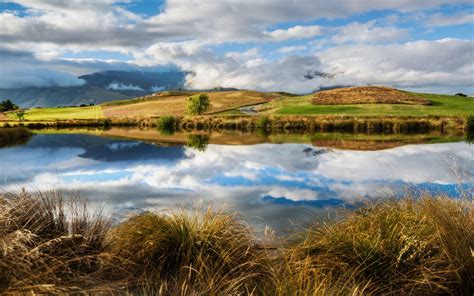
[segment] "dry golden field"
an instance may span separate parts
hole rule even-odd
[[[153,117],[165,115],[171,115],[176,116],[185,115],[186,99],[196,93],[181,93],[172,92],[170,93],[162,93],[132,100],[124,101],[119,101],[103,104],[102,109],[107,118],[122,118],[126,117],[135,118]],[[280,95],[271,93],[264,93],[253,91],[229,91],[225,92],[212,92],[208,93],[211,104],[208,114],[230,110],[245,106],[268,102],[272,100],[280,97]]]

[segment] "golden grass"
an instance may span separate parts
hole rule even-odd
[[[363,104],[396,104],[419,105],[431,105],[431,101],[415,95],[395,89],[387,87],[366,86],[368,87],[350,87],[316,92],[311,102],[316,105],[340,105]]]
[[[254,232],[237,214],[213,209],[171,212],[148,212],[136,214],[113,226],[99,214],[92,215],[83,198],[66,199],[55,193],[29,195],[23,193],[0,196],[0,294],[75,294],[218,295],[471,295],[474,290],[474,216],[472,196],[463,200],[453,200],[446,197],[429,197],[379,202],[345,214],[332,221],[312,225],[307,230],[281,240],[269,235],[257,240]]]
[[[113,102],[102,105],[102,109],[106,117],[111,118],[129,117],[132,118],[146,118],[166,115],[179,116],[185,115],[186,107],[186,99],[193,93],[184,93],[184,95],[174,93],[170,94],[162,94],[154,95],[123,102]],[[211,105],[207,113],[210,114],[238,108],[242,106],[252,105],[266,102],[279,97],[279,95],[270,93],[264,93],[252,91],[229,91],[227,92],[212,92],[208,93]]]
[[[7,195],[0,198],[0,294],[47,293],[70,292],[85,289],[91,285],[98,286],[99,282],[97,275],[105,269],[100,254],[106,248],[105,239],[109,224],[100,214],[94,215],[90,213],[85,200],[77,197],[68,201],[63,199],[60,194],[54,192],[43,194],[31,195],[23,191],[18,195]]]
[[[145,213],[131,218],[113,229],[110,235],[113,252],[133,263],[131,267],[137,280],[138,288],[146,289],[147,293],[156,294],[164,290],[171,294],[217,294],[228,295],[245,294],[258,288],[256,282],[269,274],[265,276],[265,254],[255,248],[252,230],[245,224],[236,219],[235,215],[209,209],[203,213],[184,212],[164,213]]]
[[[379,293],[401,295],[426,295],[431,294],[470,295],[474,290],[474,258],[472,252],[474,245],[474,214],[472,201],[457,201],[446,198],[423,197],[419,200],[386,201],[351,213],[340,222],[320,225],[309,229],[306,235],[291,251],[293,256],[304,258],[310,258],[315,266],[346,274],[347,270],[354,270],[357,282],[370,284],[376,287]]]
[[[9,118],[2,112],[0,112],[0,122],[3,121],[9,121]]]

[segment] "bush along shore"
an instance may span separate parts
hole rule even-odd
[[[84,199],[79,197],[65,198],[55,192],[32,194],[24,192],[17,194],[5,194],[0,197],[0,294],[59,294],[64,293],[174,295],[471,295],[474,291],[474,216],[472,196],[459,200],[442,197],[425,196],[415,199],[390,200],[369,204],[357,210],[342,213],[336,220],[312,225],[306,230],[297,232],[287,238],[277,238],[268,234],[259,239],[253,230],[236,214],[218,210],[163,212],[152,211],[136,214],[118,223],[112,223],[100,213],[93,213]]]
[[[134,118],[89,120],[71,120],[49,121],[14,123],[3,123],[4,127],[21,125],[32,129],[53,128],[96,127],[106,128],[111,126],[120,127],[160,127],[189,130],[247,130],[286,131],[313,132],[325,132],[338,131],[364,133],[417,133],[433,131],[445,132],[449,130],[462,130],[467,131],[473,127],[474,117],[439,117],[435,116],[419,117],[400,117],[396,116],[386,117],[324,116],[247,116],[237,115],[215,116],[165,116],[154,118],[144,118],[138,119]]]
[[[32,135],[32,132],[25,128],[21,127],[15,127],[13,128],[4,128],[0,129],[0,148],[5,147],[17,145],[25,144]]]

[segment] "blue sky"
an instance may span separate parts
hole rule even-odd
[[[79,85],[85,82],[75,77],[92,72],[107,70],[141,70],[148,71],[172,66],[191,73],[185,80],[188,88],[233,87],[271,91],[310,92],[324,86],[381,84],[412,90],[448,93],[460,91],[474,93],[474,3],[470,0],[428,0],[424,1],[392,0],[352,1],[288,0],[210,0],[128,1],[114,0],[92,1],[0,0],[0,62],[1,88],[26,86]],[[328,73],[330,78],[316,75],[312,80],[304,78],[307,74]]]

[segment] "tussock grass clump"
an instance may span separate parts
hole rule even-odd
[[[310,258],[315,266],[337,273],[346,274],[349,270],[354,272],[354,277],[359,283],[375,285],[380,293],[417,295],[424,294],[437,294],[468,295],[474,291],[474,259],[472,252],[474,245],[474,213],[471,202],[464,203],[446,198],[437,198],[425,197],[418,200],[391,201],[378,204],[351,213],[341,221],[318,226],[310,229],[302,241],[291,249],[292,255],[306,260]]]
[[[142,289],[151,294],[158,294],[164,292],[172,294],[193,294],[200,295],[217,294],[221,295],[246,294],[259,288],[258,281],[265,277],[265,255],[255,248],[254,238],[251,229],[243,223],[238,221],[234,215],[221,212],[215,212],[210,209],[203,214],[182,212],[169,214],[148,212],[131,218],[113,229],[110,236],[113,252],[133,263],[130,268],[134,269],[137,284],[142,285]]]
[[[102,263],[101,253],[107,248],[105,237],[109,227],[109,222],[99,214],[91,214],[86,205],[86,201],[79,197],[74,197],[68,200],[64,199],[61,195],[55,192],[31,195],[23,191],[21,194],[0,196],[0,293],[53,293],[77,291],[87,287],[92,281],[96,287],[98,282],[97,275],[106,268]]]

